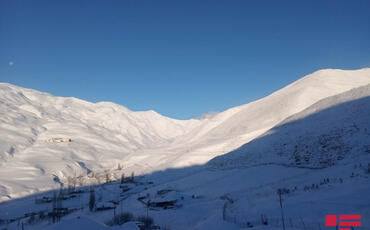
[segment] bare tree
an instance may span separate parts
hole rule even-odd
[[[125,176],[123,172],[121,175],[121,179],[120,183],[123,184],[125,179]]]
[[[105,174],[105,179],[106,183],[109,183],[110,181],[110,175],[107,171]]]
[[[62,203],[63,195],[63,187],[61,187],[57,198],[56,209],[56,214],[57,222],[59,222],[61,218]]]
[[[76,186],[76,178],[74,177],[68,176],[67,181],[67,185],[68,191],[74,191]]]
[[[52,204],[53,213],[52,220],[54,224],[56,222],[56,218],[55,214],[57,205],[57,198],[56,193],[54,190]]]
[[[101,179],[98,173],[94,173],[96,174],[94,176],[97,182],[97,184],[101,184]]]
[[[84,181],[84,177],[83,176],[79,176],[78,179],[78,184],[79,186],[83,186]]]
[[[90,188],[90,192],[89,203],[89,210],[92,211],[94,210],[95,204],[95,192],[93,188]]]
[[[223,220],[226,220],[226,211],[228,202],[225,202],[224,207],[223,205],[223,210],[222,217],[223,215]]]
[[[261,215],[261,221],[263,225],[268,225],[268,220],[262,213]]]

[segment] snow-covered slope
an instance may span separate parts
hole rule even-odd
[[[321,100],[370,83],[370,68],[352,71],[336,70],[323,70],[315,72],[260,100],[225,111],[207,119],[182,121],[164,117],[153,111],[133,112],[122,106],[107,102],[93,103],[74,98],[64,98],[4,83],[0,83],[0,201],[59,186],[55,181],[64,180],[70,175],[85,175],[93,171],[114,169],[121,163],[128,174],[133,170],[137,173],[150,172],[161,169],[205,163],[214,157],[228,152],[252,140],[289,117],[300,112]],[[64,138],[71,138],[73,142],[63,143],[53,143],[46,141],[57,137]]]
[[[95,104],[74,98],[66,98],[58,97],[36,91],[2,83],[0,87],[0,167],[0,196],[29,192],[50,188],[53,184],[53,177],[63,178],[67,175],[81,175],[97,168],[107,168],[116,167],[118,163],[128,166],[124,158],[130,154],[145,148],[152,148],[170,143],[177,136],[182,135],[192,129],[199,124],[198,120],[181,121],[164,117],[153,111],[141,112],[133,112],[124,107],[112,103],[104,102]],[[73,142],[65,143],[51,143],[47,141],[53,138],[71,138]]]
[[[308,75],[262,99],[240,106],[232,108],[216,115],[211,119],[207,119],[189,133],[177,139],[173,145],[173,152],[177,153],[174,159],[173,164],[177,166],[185,166],[197,163],[204,163],[212,158],[236,148],[252,140],[281,122],[288,117],[305,109],[322,99],[341,93],[360,86],[370,84],[370,68],[347,71],[335,69],[331,69],[321,70]],[[184,148],[187,152],[183,152]]]
[[[370,84],[322,100],[309,107],[301,112],[291,116],[264,134],[236,150],[223,156],[216,157],[208,163],[211,166],[219,168],[230,168],[244,166],[244,167],[271,164],[280,164],[301,167],[320,168],[334,165],[341,160],[342,163],[353,162],[353,159],[364,159],[364,162],[370,162]]]

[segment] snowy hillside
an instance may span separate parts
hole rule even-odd
[[[187,153],[182,152],[178,148],[176,152],[181,152],[176,160],[175,165],[182,166],[190,165],[196,163],[205,163],[211,158],[227,152],[240,146],[252,140],[281,122],[288,117],[305,109],[322,99],[342,93],[353,88],[366,85],[370,83],[370,68],[358,70],[346,71],[333,69],[321,70],[308,75],[262,99],[240,106],[232,108],[219,114],[211,119],[205,121],[183,137],[177,138],[176,147],[184,145],[180,143],[184,143],[192,149]]]
[[[154,219],[147,229],[200,229],[263,229],[282,229],[281,211],[277,191],[282,194],[285,226],[287,230],[308,230],[325,229],[325,214],[357,214],[362,216],[362,229],[370,229],[370,180],[370,68],[356,71],[324,70],[313,73],[262,99],[245,105],[233,108],[206,119],[182,121],[164,117],[152,111],[144,112],[134,112],[113,103],[91,103],[73,98],[63,98],[7,84],[0,84],[0,135],[0,201],[0,228],[11,229],[136,229],[143,228],[146,215]],[[91,206],[92,193],[95,201]],[[58,190],[41,192],[53,188]]]
[[[124,107],[110,102],[92,103],[78,99],[57,97],[30,89],[26,89],[5,83],[0,84],[0,161],[0,201],[6,200],[49,189],[59,187],[60,183],[66,183],[69,176],[78,177],[85,177],[93,172],[100,172],[117,168],[119,163],[128,175],[133,171],[137,174],[152,172],[171,167],[180,167],[206,163],[213,158],[235,149],[257,137],[289,117],[300,112],[321,100],[370,83],[370,68],[352,71],[336,70],[321,70],[309,75],[266,97],[254,102],[227,110],[209,118],[182,121],[164,117],[153,111],[134,112]],[[54,138],[71,138],[71,142],[61,143],[49,142]]]
[[[57,176],[61,179],[66,178],[66,175],[82,175],[96,168],[110,168],[116,166],[119,162],[127,167],[128,163],[125,159],[129,154],[145,148],[152,148],[170,143],[177,136],[182,135],[200,123],[198,120],[181,121],[164,117],[153,111],[141,112],[133,112],[124,107],[112,103],[104,102],[94,104],[74,98],[55,97],[48,94],[3,83],[0,86],[0,132],[1,136],[0,145],[0,200],[4,199],[4,195],[27,192],[33,192],[53,186],[53,178]],[[65,143],[50,143],[51,138],[70,138],[73,142]],[[12,178],[7,177],[11,174]]]
[[[244,167],[271,164],[280,164],[300,167],[321,168],[334,165],[340,161],[345,163],[362,160],[370,163],[370,83],[369,85],[353,89],[344,93],[323,99],[299,113],[288,118],[264,134],[236,150],[225,155],[214,158],[209,163],[210,166],[221,168]]]

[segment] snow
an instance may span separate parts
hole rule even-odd
[[[370,149],[370,84],[330,97],[324,99],[318,102],[301,112],[291,116],[264,134],[234,151],[225,155],[214,158],[209,163],[210,166],[225,168],[246,166],[252,166],[264,164],[283,164],[304,167],[317,168],[330,166],[339,162],[346,163],[349,157],[354,158],[360,158],[367,155],[367,153]]]
[[[139,229],[136,224],[135,222],[128,222],[124,224],[120,227],[117,227],[117,229],[128,230],[139,230]]]
[[[149,214],[158,226],[173,229],[245,229],[251,223],[255,229],[281,229],[281,219],[280,208],[276,192],[278,188],[289,189],[289,193],[283,195],[284,212],[286,216],[287,229],[324,229],[324,215],[329,214],[362,214],[362,229],[370,229],[370,198],[367,194],[370,188],[368,168],[370,161],[370,68],[350,71],[328,69],[315,72],[262,99],[227,110],[211,117],[202,119],[178,120],[165,117],[153,111],[135,112],[110,102],[91,103],[75,98],[64,98],[0,82],[0,184],[0,223],[4,220],[19,219],[6,224],[7,229],[20,229],[19,223],[24,223],[27,229],[137,229],[137,222],[128,222],[121,226],[110,227],[105,224],[115,213],[130,212],[136,217]],[[52,203],[35,204],[35,198],[52,197],[53,189],[59,189],[62,182],[67,188],[72,179],[84,192],[62,202],[64,207],[77,209],[54,225],[49,219],[31,224],[24,214],[51,210]],[[88,206],[90,185],[95,189],[97,202],[112,205],[112,201],[120,201],[115,210],[90,212]],[[137,197],[146,197],[144,201],[160,201],[177,200],[176,208],[166,209],[156,208],[150,209]],[[123,191],[118,182],[123,172],[128,177],[135,171],[135,182],[125,181],[128,191]],[[47,142],[52,138],[71,138],[72,142],[58,143]],[[261,213],[269,219],[269,226],[264,226],[261,222]],[[158,191],[165,189],[174,190],[158,196]],[[104,183],[116,178],[116,182]]]
[[[99,230],[105,230],[109,229],[109,228],[97,222],[86,217],[77,217],[79,218],[67,219],[66,219],[57,224],[54,225],[50,228],[48,229],[52,230],[56,230],[75,229],[80,229]]]
[[[116,213],[131,211],[135,216],[146,215],[147,207],[138,201],[136,197],[145,196],[148,192],[151,196],[163,188],[173,188],[187,196],[182,203],[182,207],[176,209],[160,210],[148,210],[149,216],[153,217],[155,224],[162,227],[166,226],[172,229],[244,229],[247,221],[252,223],[258,229],[273,229],[281,228],[280,209],[276,189],[282,187],[291,188],[298,186],[297,190],[283,196],[283,205],[289,229],[319,229],[325,229],[324,220],[326,214],[362,214],[362,229],[370,229],[370,198],[367,194],[370,187],[368,175],[360,168],[354,169],[355,162],[350,165],[338,165],[323,169],[317,170],[305,168],[288,167],[281,165],[268,165],[248,168],[225,170],[208,170],[204,167],[188,169],[173,169],[174,171],[165,171],[146,176],[142,180],[154,181],[153,185],[138,185],[134,191],[116,207]],[[0,219],[19,216],[25,212],[51,209],[51,204],[39,205],[35,206],[33,197],[26,197],[22,199],[0,203]],[[113,217],[113,211],[93,212],[88,212],[88,194],[69,202],[63,202],[63,207],[81,207],[81,203],[85,205],[85,209],[71,214],[62,218],[61,223],[77,216],[85,216],[101,224]],[[119,184],[112,183],[96,188],[96,195],[103,191],[103,200],[109,200],[120,195]],[[319,188],[305,191],[303,186],[319,183],[325,178],[330,178],[330,183],[319,185]],[[226,195],[234,202],[228,205],[226,211],[226,221],[222,216],[224,204],[229,201],[221,198]],[[262,226],[260,219],[261,214],[265,215],[269,222],[269,226]],[[40,224],[26,224],[26,229],[40,229]],[[9,229],[17,229],[17,222],[8,225]],[[339,177],[343,178],[343,184],[334,179]],[[352,172],[358,173],[360,176],[350,177]],[[45,222],[45,227],[53,227],[53,224]],[[69,229],[82,229],[77,227]],[[26,223],[27,219],[21,220]],[[303,220],[305,227],[301,224]]]
[[[252,140],[289,117],[307,108],[320,100],[370,83],[370,68],[350,71],[328,69],[315,72],[262,99],[224,111],[208,119],[177,120],[165,117],[153,111],[134,112],[122,106],[109,102],[92,103],[75,98],[56,97],[49,94],[4,83],[0,83],[0,123],[0,133],[2,137],[0,141],[0,201],[18,197],[37,192],[59,187],[59,183],[54,182],[53,178],[64,182],[68,176],[84,176],[91,171],[101,171],[114,168],[119,164],[123,165],[127,175],[133,171],[137,174],[147,173],[172,167],[182,167],[205,163],[215,157],[231,151]],[[71,143],[48,143],[47,140],[57,137],[73,139]],[[6,176],[12,174],[12,179]],[[79,162],[83,162],[83,168]]]

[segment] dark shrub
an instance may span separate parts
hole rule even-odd
[[[106,221],[106,223],[108,226],[121,225],[127,222],[134,220],[133,214],[128,212],[124,212],[126,213],[122,213],[118,215],[117,215],[110,220]]]
[[[152,217],[148,216],[140,216],[137,218],[137,222],[138,221],[143,223],[145,228],[143,229],[151,229],[151,228],[154,223],[154,221]]]

